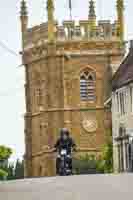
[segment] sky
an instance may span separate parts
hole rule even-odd
[[[19,66],[21,63],[21,56],[18,54],[21,50],[21,36],[19,15],[20,9],[20,0],[5,0],[1,1],[0,8],[0,70],[1,68],[0,75],[0,145],[5,145],[10,147],[13,149],[13,153],[12,160],[23,157],[24,152],[24,122],[23,118],[25,111],[24,86],[24,68]],[[46,0],[27,0],[27,4],[29,13],[29,27],[39,24],[45,21],[47,17],[46,8]],[[116,3],[116,0],[96,0],[96,10],[98,19],[105,19],[116,20],[116,11],[115,7]],[[125,39],[129,40],[133,38],[133,25],[132,27],[133,15],[132,11],[133,5],[133,0],[125,0]],[[88,13],[88,0],[72,0],[72,5],[73,9],[72,12],[74,20],[83,19],[87,19]],[[55,0],[55,18],[59,20],[60,22],[64,19],[69,19],[68,0]],[[7,51],[1,44],[2,41],[7,47],[17,53]]]

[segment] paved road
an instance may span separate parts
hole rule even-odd
[[[0,200],[133,200],[133,174],[124,174],[122,175],[94,175],[82,176],[62,177],[44,178],[30,179],[0,183]]]

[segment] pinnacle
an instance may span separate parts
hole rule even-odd
[[[27,14],[27,9],[26,2],[27,1],[23,0],[21,2],[21,13],[20,11],[22,17],[23,16],[27,16],[28,12]]]
[[[89,19],[94,18],[96,17],[95,10],[95,4],[94,6],[95,2],[92,0],[90,0],[89,3]]]
[[[47,9],[54,9],[54,5],[53,0],[47,0]]]

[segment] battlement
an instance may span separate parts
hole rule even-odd
[[[111,23],[110,20],[102,20],[98,21],[96,26],[90,28],[89,24],[89,20],[82,20],[77,23],[74,21],[64,21],[62,25],[58,25],[57,21],[56,23],[55,21],[55,31],[56,41],[80,41],[84,40],[89,42],[90,41],[100,41],[98,40],[110,41],[119,40],[119,38],[117,35],[117,22]],[[40,43],[48,40],[48,23],[46,22],[32,28],[27,29],[26,34],[25,32],[24,42],[25,46],[30,45],[37,43],[39,44]]]

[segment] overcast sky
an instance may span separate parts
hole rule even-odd
[[[0,42],[0,69],[1,67],[0,76],[0,144],[4,144],[13,148],[14,152],[12,159],[21,158],[24,152],[24,131],[23,114],[25,113],[24,92],[23,86],[24,84],[24,74],[23,67],[18,67],[21,63],[21,57],[13,54],[7,51],[2,47]],[[21,50],[21,40],[20,27],[19,14],[20,0],[5,0],[0,2],[0,41],[7,45],[11,49],[17,53]],[[38,24],[46,20],[46,0],[28,0],[29,20],[29,26],[34,26],[32,25]],[[97,0],[96,7],[97,5],[97,13],[98,19],[115,19],[116,15],[115,5],[116,1],[114,0]],[[133,5],[133,1],[129,0],[125,0],[125,23],[126,39],[130,39],[133,38],[133,26],[132,24],[133,20],[133,10],[132,12]],[[88,0],[72,0],[73,10],[73,16],[76,20],[80,19],[86,19],[88,14]],[[68,0],[56,0],[56,10],[55,15],[60,21],[64,19],[68,19],[69,15],[68,6]]]

